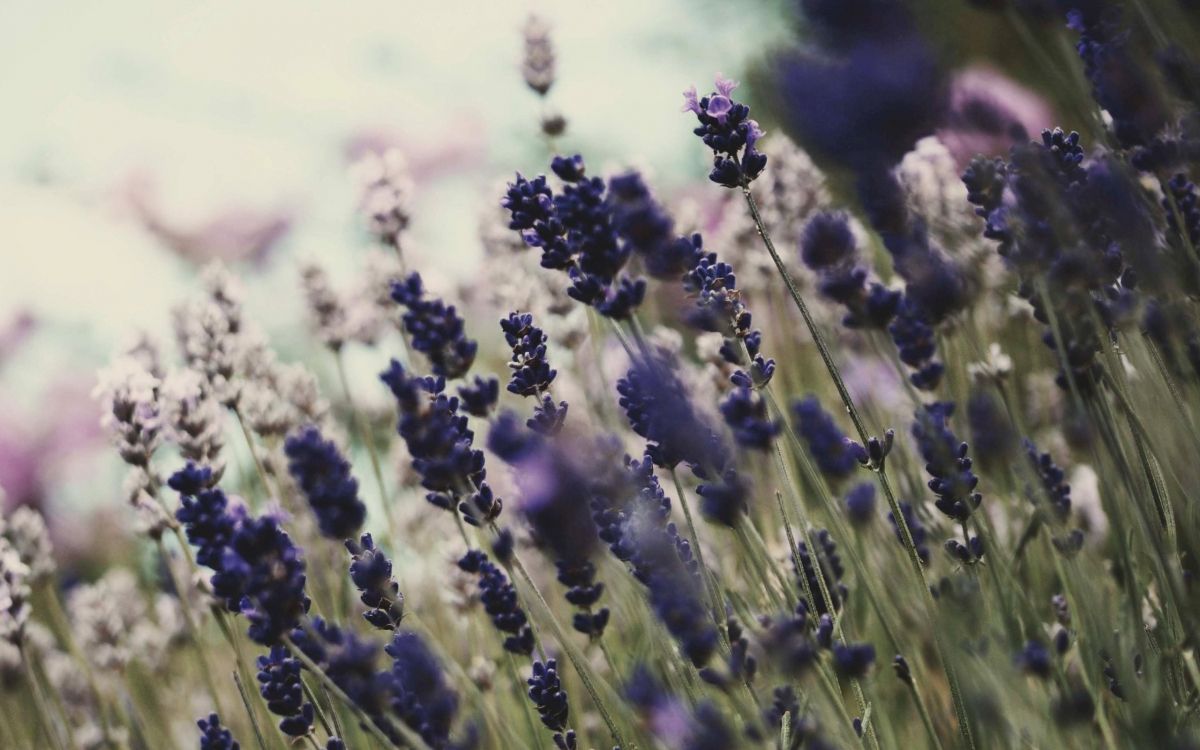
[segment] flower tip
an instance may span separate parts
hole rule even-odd
[[[738,82],[725,77],[723,73],[717,72],[715,78],[715,86],[717,93],[728,98],[731,93],[739,84]]]
[[[699,103],[696,87],[694,85],[683,91],[684,103],[680,111],[685,112],[691,111],[696,114],[700,114],[701,110]]]

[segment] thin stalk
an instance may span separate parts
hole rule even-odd
[[[711,613],[721,638],[721,642],[726,652],[730,647],[727,633],[724,627],[724,614],[725,610],[712,572],[706,564],[694,521],[684,490],[676,469],[672,467],[671,474],[680,505],[683,511],[695,554],[704,578],[710,601]]]
[[[260,750],[266,750],[266,745],[263,734],[259,725],[246,688],[237,671],[235,670],[232,675],[244,708],[249,719]]]
[[[234,413],[247,446],[254,462],[258,479],[264,494],[264,501],[269,501],[271,497],[271,493],[270,486],[266,477],[266,472],[250,432],[239,409],[234,409]]]
[[[190,639],[194,647],[196,657],[201,669],[206,688],[213,701],[214,709],[219,713],[223,713],[218,691],[213,678],[213,671],[201,640],[200,632],[187,599],[187,589],[183,587],[171,562],[170,556],[160,536],[156,541],[160,556],[178,596],[180,607]]]
[[[942,750],[942,745],[921,695],[917,687],[915,680],[912,680],[909,685],[910,692],[919,714],[927,735],[929,739],[930,745],[935,750]]]
[[[753,544],[746,529],[750,525],[749,518],[743,518],[736,521],[733,531],[753,570],[770,605],[779,608],[786,607],[786,594],[781,594],[773,584],[773,580],[768,571],[768,566],[764,564],[761,556]]]
[[[338,375],[352,420],[369,455],[381,500],[381,506],[386,514],[388,506],[388,495],[376,446],[365,420],[356,405],[345,369],[344,356],[340,348],[334,351]]]
[[[568,634],[557,619],[518,556],[514,551],[511,561],[511,568],[516,570],[521,581],[533,594],[533,600],[538,606],[538,610],[549,623],[561,645],[569,658],[617,745],[625,748],[626,742],[609,709],[607,703],[600,695],[597,685],[601,683],[584,657],[570,639]]]
[[[315,695],[307,683],[302,679],[300,682],[302,690],[308,701],[314,708],[314,713],[318,721],[327,734],[331,736],[337,735],[327,718],[320,704]]]
[[[34,672],[28,656],[28,651],[24,644],[18,644],[17,646],[24,675],[30,686],[30,691],[33,698],[38,723],[42,731],[46,736],[50,745],[59,750],[65,750],[62,741],[54,727],[54,722],[50,715],[43,689]]]

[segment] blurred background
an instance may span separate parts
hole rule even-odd
[[[0,480],[9,504],[41,505],[65,548],[125,526],[118,462],[99,431],[94,372],[130,337],[143,330],[170,348],[170,311],[195,285],[200,268],[217,257],[247,284],[247,313],[264,327],[284,356],[303,360],[320,345],[305,339],[297,263],[318,259],[337,281],[359,269],[366,239],[352,164],[365,153],[396,147],[406,156],[414,185],[408,247],[411,265],[436,278],[468,273],[480,256],[478,218],[512,170],[541,171],[548,155],[538,127],[544,105],[521,80],[522,26],[534,11],[550,25],[558,54],[558,80],[548,101],[570,121],[562,146],[586,152],[594,165],[616,160],[645,168],[663,188],[703,179],[706,161],[679,112],[680,92],[693,82],[706,84],[718,69],[735,76],[754,54],[782,38],[781,8],[769,3],[736,8],[724,3],[472,3],[357,2],[340,6],[273,0],[233,5],[147,0],[99,4],[79,2],[7,3],[0,6],[0,87],[6,96],[0,124]],[[354,377],[371,379],[379,363],[370,361]]]
[[[303,260],[319,260],[338,284],[359,271],[369,243],[353,166],[363,155],[397,149],[405,156],[413,185],[406,257],[437,290],[474,282],[482,251],[478,224],[514,171],[543,172],[549,151],[538,125],[547,114],[562,114],[568,124],[559,149],[582,152],[599,171],[636,165],[664,196],[691,189],[709,197],[708,159],[679,110],[683,88],[708,85],[717,70],[748,82],[741,91],[770,133],[774,103],[762,72],[770,54],[795,43],[799,30],[790,3],[613,0],[605,3],[425,3],[363,0],[341,5],[265,0],[233,6],[164,0],[99,3],[72,2],[7,3],[0,7],[0,88],[6,93],[0,136],[0,479],[8,503],[42,506],[64,551],[97,537],[100,530],[126,534],[118,461],[101,436],[93,391],[97,367],[140,332],[171,348],[171,310],[193,289],[202,266],[219,258],[246,282],[246,308],[285,358],[313,362],[321,346],[305,333],[298,269]],[[961,2],[919,3],[919,20],[943,61],[960,70],[975,56],[1000,61],[1020,80],[1023,56],[1012,31]],[[548,23],[557,53],[557,82],[543,101],[522,81],[523,28],[532,12]],[[350,355],[353,381],[372,382],[380,362]],[[312,367],[328,383],[328,365]]]

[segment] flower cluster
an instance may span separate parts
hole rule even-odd
[[[392,285],[392,298],[406,309],[403,318],[404,328],[410,336],[413,348],[422,353],[430,360],[433,374],[450,379],[459,378],[467,373],[474,361],[478,347],[476,342],[466,337],[464,323],[453,305],[448,306],[439,299],[427,297],[420,274],[414,273]]]
[[[351,474],[349,464],[332,441],[325,440],[318,428],[310,426],[287,438],[284,448],[288,461],[288,470],[306,498],[316,517],[321,533],[330,538],[345,539],[354,536],[361,528],[365,520],[366,508],[358,497],[358,484]]]
[[[278,519],[269,515],[256,518],[245,518],[239,522],[224,549],[219,567],[212,578],[213,592],[223,599],[228,610],[245,615],[250,624],[248,632],[251,639],[264,645],[275,645],[284,634],[296,626],[301,616],[308,611],[310,600],[305,594],[306,568],[301,551],[281,527]]]
[[[360,600],[368,609],[363,616],[368,623],[381,630],[396,630],[404,616],[404,597],[392,575],[392,562],[381,550],[377,549],[371,534],[364,534],[359,542],[347,539],[346,546],[352,557],[349,567],[350,578],[360,593]]]
[[[396,397],[400,414],[397,429],[411,456],[413,469],[421,476],[421,485],[430,492],[425,497],[432,505],[461,513],[468,522],[477,525],[489,522],[499,515],[502,505],[486,483],[485,459],[483,453],[473,447],[474,433],[469,429],[467,417],[459,413],[460,399],[444,395],[445,381],[442,377],[416,377],[409,374],[398,361],[392,360],[388,369],[380,377]]]
[[[867,283],[868,271],[858,264],[856,242],[845,214],[831,212],[821,212],[814,215],[805,227],[800,244],[801,258],[805,265],[817,273],[819,294],[845,307],[847,311],[842,323],[849,328],[884,329],[894,317],[902,297],[901,293],[887,288],[877,281]]]
[[[926,462],[926,470],[930,475],[929,487],[938,496],[935,505],[944,514],[957,521],[965,522],[979,505],[983,497],[975,489],[979,480],[972,470],[972,462],[968,455],[968,445],[958,440],[949,426],[948,421],[954,410],[954,405],[946,402],[937,402],[923,407],[917,412],[912,430],[922,456]]]
[[[515,182],[509,185],[501,205],[511,213],[510,228],[519,231],[526,245],[542,249],[542,267],[565,271],[572,283],[567,292],[571,298],[593,307],[602,315],[616,319],[628,318],[643,301],[646,285],[644,280],[631,278],[621,272],[634,249],[630,243],[622,241],[614,226],[613,207],[608,198],[605,183],[599,178],[585,176],[585,166],[581,156],[554,158],[551,169],[565,184],[561,192],[555,195],[542,175],[531,181],[518,174]]]
[[[670,358],[658,353],[639,359],[618,383],[619,402],[634,432],[647,440],[646,455],[658,466],[671,469],[684,462],[703,482],[697,491],[702,496],[701,511],[710,520],[732,527],[745,511],[748,488],[735,469],[730,452],[703,414],[697,411]]]
[[[805,442],[818,470],[829,479],[835,481],[845,479],[855,472],[867,458],[866,452],[861,446],[847,438],[830,416],[821,406],[816,397],[811,395],[793,403],[792,408],[798,434]]]
[[[699,123],[693,131],[714,153],[713,167],[709,179],[727,188],[747,187],[766,167],[767,157],[757,150],[756,145],[763,133],[757,122],[749,117],[749,107],[732,99],[732,92],[739,84],[718,74],[715,83],[715,92],[700,98],[694,86],[684,92],[684,104],[681,111],[694,113]]]
[[[168,479],[169,486],[181,495],[181,507],[176,512],[176,518],[184,527],[188,541],[196,548],[196,560],[200,564],[219,571],[223,568],[225,550],[237,529],[241,516],[241,511],[232,509],[224,492],[218,487],[211,487],[213,470],[190,463]]]
[[[846,586],[841,582],[844,572],[836,545],[827,529],[818,529],[814,535],[816,550],[815,555],[810,549],[807,543],[802,541],[798,543],[796,559],[801,567],[795,571],[797,577],[803,579],[801,590],[809,595],[814,609],[820,615],[838,611],[846,594]],[[823,588],[818,576],[825,582]],[[828,590],[828,601],[824,591]]]
[[[481,602],[496,628],[505,635],[503,644],[505,649],[513,653],[527,656],[532,653],[534,646],[534,637],[525,613],[519,606],[516,590],[501,570],[480,550],[471,550],[458,561],[458,566],[461,570],[478,576]]]
[[[226,553],[222,571],[213,577],[214,592],[232,602],[232,596],[240,594],[239,610],[250,621],[249,636],[255,641],[268,645],[273,643],[309,609],[310,601],[304,591],[306,576],[302,551],[293,544],[274,518],[267,516],[243,523],[231,541]]]
[[[301,662],[292,656],[284,646],[272,646],[268,655],[258,657],[257,663],[257,679],[260,685],[260,691],[270,711],[276,715],[283,717],[279,724],[280,730],[289,737],[303,737],[311,732],[314,719],[314,706],[305,700],[301,680]]]
[[[513,355],[509,364],[512,374],[506,390],[520,396],[537,398],[539,402],[534,411],[534,415],[527,423],[528,427],[544,435],[553,435],[560,431],[564,423],[568,407],[565,401],[555,402],[549,394],[549,389],[557,374],[550,366],[546,356],[547,339],[541,328],[534,326],[532,314],[513,312],[499,323]]]
[[[577,746],[576,734],[566,726],[569,716],[569,705],[567,693],[562,689],[555,659],[549,659],[545,663],[538,661],[533,662],[531,677],[527,681],[529,687],[528,694],[534,705],[543,724],[553,732],[553,740],[558,750],[575,750]]]
[[[215,713],[211,713],[206,719],[196,721],[200,731],[199,750],[240,750],[240,744],[233,737],[231,732],[222,726],[219,716]]]
[[[430,746],[438,750],[448,750],[454,746],[450,740],[451,727],[458,709],[458,697],[448,685],[445,671],[422,638],[414,632],[399,632],[384,650],[393,660],[387,683],[391,691],[390,708]]]

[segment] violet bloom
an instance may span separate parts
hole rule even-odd
[[[617,230],[617,202],[610,201],[604,181],[586,175],[586,167],[581,156],[555,157],[550,168],[566,184],[556,195],[542,175],[530,181],[519,174],[509,186],[500,204],[511,213],[510,228],[518,231],[526,245],[542,249],[541,266],[566,272],[572,284],[567,291],[570,297],[594,308],[602,315],[615,319],[628,319],[643,301],[646,289],[646,280],[629,276],[622,272],[635,246]]]
[[[392,298],[407,309],[403,317],[404,328],[411,337],[413,348],[428,356],[434,374],[451,379],[465,375],[474,361],[478,343],[466,337],[464,323],[453,305],[446,305],[439,299],[427,297],[420,275],[415,272],[403,280],[393,283]]]
[[[288,459],[288,471],[302,491],[317,519],[319,531],[328,538],[345,539],[353,536],[360,530],[365,520],[366,508],[358,496],[358,483],[351,474],[350,465],[332,441],[326,441],[317,427],[309,426],[285,439],[284,451]]]
[[[305,562],[299,550],[273,516],[263,516],[241,522],[225,548],[220,569],[212,578],[214,594],[224,599],[229,610],[246,616],[250,623],[249,637],[262,645],[273,645],[279,642],[281,636],[296,626],[301,616],[308,611],[310,601],[305,592]]]
[[[700,98],[694,86],[685,91],[682,111],[695,113],[699,124],[693,131],[712,150],[714,157],[710,180],[728,188],[747,187],[765,168],[767,157],[756,150],[756,143],[764,134],[756,121],[749,118],[750,107],[732,100],[732,91],[739,84],[718,74],[715,83],[715,92]]]

